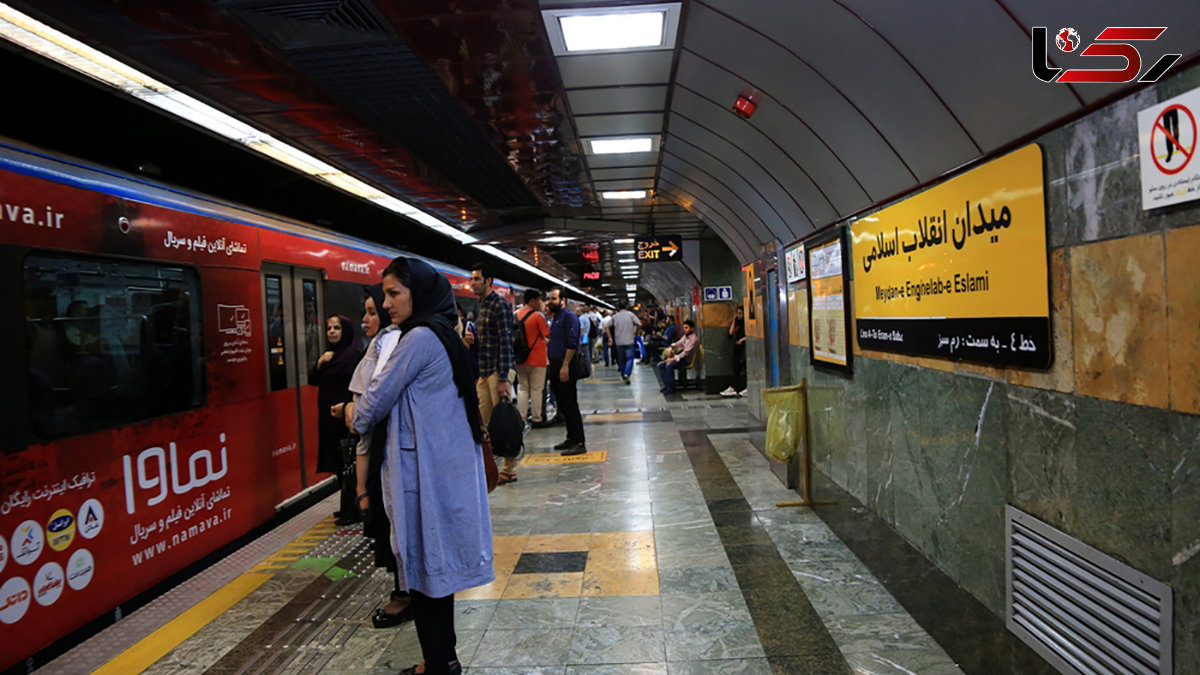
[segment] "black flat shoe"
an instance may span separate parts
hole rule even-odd
[[[552,447],[555,450],[565,450],[574,447],[578,443],[569,439],[568,439]]]
[[[376,628],[382,629],[394,627],[412,619],[411,604],[396,614],[390,614],[381,608],[376,610],[375,614],[372,617],[372,625]]]
[[[559,454],[562,456],[571,456],[583,454],[587,452],[585,445],[580,443],[564,450]]]

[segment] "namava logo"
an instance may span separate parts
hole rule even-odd
[[[1072,52],[1076,50],[1080,43],[1080,36],[1074,28],[1069,27],[1060,29],[1056,36],[1056,44],[1058,48],[1064,52]]]

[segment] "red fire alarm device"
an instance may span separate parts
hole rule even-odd
[[[747,95],[739,95],[735,103],[732,108],[735,113],[740,117],[744,119],[749,119],[752,115],[757,107],[755,102]]]

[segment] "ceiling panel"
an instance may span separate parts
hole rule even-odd
[[[813,172],[804,157],[791,157],[759,129],[720,109],[680,87],[673,99],[671,124],[672,134],[688,144],[700,147],[719,156],[748,178],[758,190],[770,196],[777,209],[804,221],[796,223],[801,231],[830,222],[837,217],[837,212],[811,178]]]
[[[849,0],[844,4],[884,34],[930,83],[984,150],[993,149],[1076,109],[1079,105],[1068,86],[1048,86],[1031,75],[1029,65],[1029,38],[1024,27],[1011,19],[999,4],[962,2],[958,0],[925,0],[898,13],[871,0]],[[1000,91],[1007,101],[1019,101],[1020,105],[980,105],[981,101],[994,100]],[[1012,55],[1004,58],[963,58],[964,54]],[[1036,2],[1039,14],[1057,3]]]
[[[643,153],[633,153],[598,155],[588,155],[587,160],[588,165],[591,169],[630,166],[656,165],[658,161],[658,152],[645,152]]]
[[[710,186],[714,194],[726,195],[725,190],[732,194],[733,201],[726,201],[727,205],[749,220],[750,214],[769,230],[772,237],[786,243],[796,238],[796,233],[789,228],[788,221],[779,212],[746,177],[702,148],[679,143],[671,146],[664,155],[664,162],[668,159],[682,172],[686,173],[699,183]],[[808,220],[797,214],[796,219],[802,219],[797,230],[807,232],[809,228]]]
[[[898,192],[915,183],[916,178],[864,116],[831,85],[785,50],[699,4],[690,7],[683,47],[745,78],[745,86],[755,87],[792,111],[829,144],[873,197],[880,198]],[[698,90],[717,100],[735,97],[738,92],[712,91],[701,85]]]
[[[590,171],[593,181],[639,178],[653,178],[657,171],[657,165],[647,166],[621,168],[601,169],[595,168]]]
[[[639,113],[635,114],[597,115],[575,117],[576,127],[580,135],[584,137],[629,135],[638,134],[659,134],[662,129],[663,117],[661,113]]]
[[[628,84],[659,84],[668,82],[673,58],[673,51],[660,50],[643,52],[600,54],[581,56],[562,56],[557,59],[564,87],[570,89],[585,87],[603,87]]]
[[[978,149],[932,90],[883,38],[853,14],[834,2],[781,3],[769,0],[718,0],[712,4],[736,12],[737,17],[759,33],[786,45],[810,66],[835,85],[840,92],[868,117],[921,180],[931,178],[977,154]],[[1006,24],[978,24],[970,32],[975,34],[1004,29]],[[939,34],[924,26],[910,24],[912,30],[933,39]],[[752,32],[730,35],[732,44],[755,37]]]
[[[654,178],[601,181],[594,181],[597,191],[625,190],[642,189],[652,189],[654,184]]]
[[[566,93],[572,112],[576,115],[615,112],[661,110],[665,108],[667,86],[646,86],[609,87],[592,89],[571,90]]]

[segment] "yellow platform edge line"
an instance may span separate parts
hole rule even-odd
[[[140,673],[266,582],[273,575],[242,574],[215,592],[94,671],[92,675],[110,675]]]

